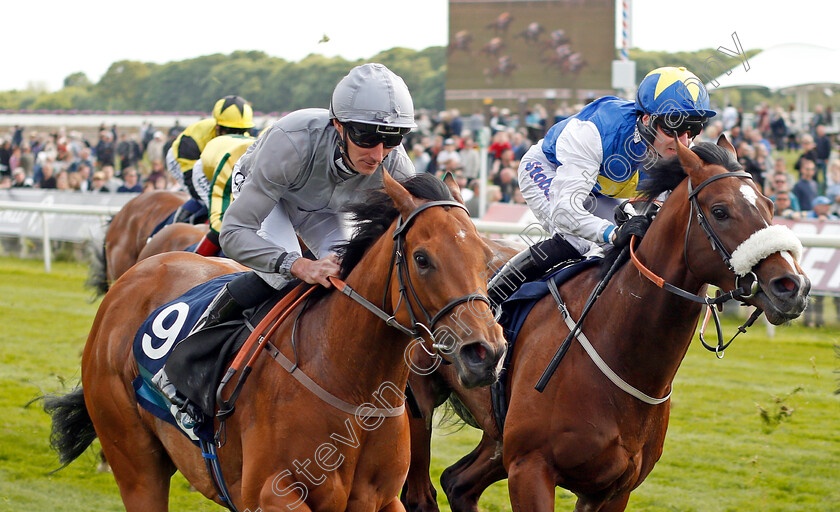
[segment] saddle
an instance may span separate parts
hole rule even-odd
[[[502,433],[507,410],[507,377],[511,359],[518,335],[526,319],[537,302],[550,293],[549,282],[552,281],[558,287],[581,272],[601,262],[603,258],[597,257],[592,257],[587,259],[572,262],[566,266],[560,268],[538,281],[525,283],[512,295],[501,304],[502,313],[499,322],[503,329],[508,346],[502,369],[496,382],[491,385],[491,399],[495,421],[500,433]]]
[[[138,403],[154,415],[180,428],[170,412],[168,399],[150,381],[166,364],[166,374],[179,392],[200,409],[204,416],[192,432],[201,440],[213,443],[213,420],[216,410],[216,393],[219,382],[254,328],[268,313],[278,301],[298,285],[299,281],[292,282],[263,303],[244,312],[241,317],[190,334],[209,305],[225,284],[241,274],[237,273],[222,276],[197,286],[182,296],[156,309],[147,319],[136,334],[133,349],[139,368],[139,375],[133,383]],[[189,342],[183,342],[189,335]]]

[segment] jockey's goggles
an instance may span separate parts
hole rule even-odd
[[[357,146],[364,148],[373,148],[382,143],[385,149],[390,149],[395,148],[401,144],[403,136],[409,132],[411,128],[404,128],[380,125],[351,122],[342,123],[348,138]]]
[[[655,117],[654,121],[655,125],[662,130],[662,132],[669,136],[676,137],[682,136],[683,134],[688,133],[688,137],[692,139],[701,133],[707,122],[708,118],[697,116],[687,116],[677,113],[672,114],[668,114]]]

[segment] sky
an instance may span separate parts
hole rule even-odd
[[[343,57],[349,60],[371,57],[380,51],[399,46],[418,50],[448,44],[448,0],[251,0],[247,2],[158,0],[124,3],[104,3],[100,0],[45,0],[35,3],[19,1],[4,2],[1,39],[3,43],[0,91],[23,89],[36,84],[51,90],[60,89],[66,76],[81,71],[96,83],[114,61],[131,60],[161,64],[216,53],[228,54],[236,50],[259,50],[290,61],[297,61],[312,53]],[[633,0],[632,5],[632,45],[647,51],[690,51],[721,46],[734,50],[732,34],[736,33],[743,49],[765,48],[784,43],[807,43],[840,49],[836,28],[840,22],[840,2],[829,0],[799,0],[787,3],[723,0],[707,0],[692,3],[669,0]]]

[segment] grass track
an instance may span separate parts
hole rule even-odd
[[[718,512],[725,511],[840,511],[840,398],[834,394],[837,363],[832,346],[840,341],[840,329],[813,330],[794,325],[777,328],[775,338],[769,340],[759,324],[732,346],[721,361],[694,343],[675,380],[671,421],[663,457],[651,475],[631,497],[629,510]],[[41,261],[0,258],[0,418],[0,511],[123,511],[112,475],[95,473],[96,458],[92,449],[63,471],[48,475],[58,462],[48,446],[49,420],[37,404],[26,407],[27,402],[45,392],[68,391],[79,382],[79,356],[98,304],[87,303],[89,295],[82,287],[87,267],[70,263],[54,263],[52,274],[44,275]],[[437,482],[443,469],[471,450],[479,438],[477,432],[468,428],[455,432],[444,427],[433,439],[433,481]],[[216,511],[223,509],[188,491],[186,482],[179,475],[173,480],[172,511]],[[486,511],[510,511],[505,482],[500,482],[486,492],[480,505]],[[782,405],[793,410],[775,426],[762,421],[757,403],[775,417]],[[559,489],[557,510],[571,510],[575,499],[568,492]],[[733,321],[725,322],[726,333],[734,332]],[[438,497],[442,510],[449,510],[442,494]]]

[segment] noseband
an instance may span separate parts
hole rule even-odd
[[[426,202],[411,212],[405,219],[399,218],[393,234],[394,243],[389,272],[381,307],[375,305],[357,293],[344,282],[334,278],[330,278],[337,289],[385,321],[388,325],[413,338],[422,338],[425,333],[431,338],[433,348],[437,351],[448,347],[437,342],[433,334],[435,325],[448,313],[458,306],[476,300],[485,302],[490,308],[490,299],[485,295],[473,293],[452,300],[439,310],[434,316],[430,315],[420,300],[412,283],[404,249],[406,234],[418,214],[432,207],[457,207],[467,211],[466,207],[459,202],[448,200]],[[399,299],[392,315],[385,312],[394,268],[395,268],[399,285]],[[394,316],[404,302],[409,315],[411,326],[401,325]],[[426,323],[419,322],[409,301],[408,294],[409,292],[425,318]],[[433,352],[428,355],[434,356]]]

